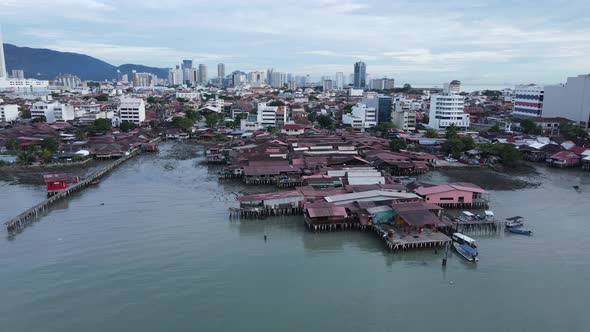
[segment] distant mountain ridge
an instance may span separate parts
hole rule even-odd
[[[78,76],[83,80],[110,80],[117,77],[117,68],[122,74],[128,74],[130,81],[132,69],[138,72],[146,72],[154,74],[161,78],[168,78],[168,68],[159,68],[133,64],[125,64],[117,67],[108,63],[90,56],[82,54],[66,52],[61,52],[48,49],[21,47],[12,44],[4,43],[5,60],[9,75],[13,69],[20,69],[24,70],[25,77],[39,79],[52,80],[61,74],[70,74]]]

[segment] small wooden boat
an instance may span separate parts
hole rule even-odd
[[[92,181],[91,180],[90,185],[97,185],[101,182],[100,181],[99,179],[96,179]]]
[[[465,259],[472,262],[476,262],[479,260],[477,256],[478,254],[476,249],[466,244],[461,244],[457,242],[453,242],[453,246],[456,251]]]
[[[525,235],[529,235],[528,236],[532,235],[532,231],[528,230],[524,230],[515,228],[507,228],[508,231],[515,234]]]

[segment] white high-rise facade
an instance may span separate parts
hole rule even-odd
[[[0,79],[7,80],[8,78],[7,74],[7,70],[5,61],[5,57],[3,44],[2,33],[0,29]]]
[[[225,64],[221,63],[219,63],[218,66],[218,85],[222,86],[221,85],[223,84],[223,80],[225,77]]]
[[[544,86],[544,101],[542,113],[542,117],[562,117],[574,121],[583,128],[589,129],[590,117],[590,74],[568,77],[566,84]]]
[[[344,76],[343,72],[337,72],[335,75],[335,88],[338,90],[342,90],[344,86]]]
[[[373,107],[369,107],[363,103],[357,103],[354,107],[353,105],[351,114],[344,114],[342,118],[343,124],[349,125],[353,128],[360,129],[365,128],[369,128],[373,127],[377,125],[377,110]]]
[[[198,83],[202,85],[206,85],[208,84],[207,73],[207,69],[205,64],[199,64],[199,78]]]
[[[145,121],[145,102],[140,98],[132,98],[126,97],[122,98],[118,109],[121,122],[132,122],[139,125],[141,122]]]
[[[460,128],[468,128],[470,124],[469,114],[464,113],[464,97],[459,94],[460,88],[460,81],[453,81],[450,83],[445,83],[442,94],[431,95],[429,118],[428,126],[436,130],[445,129],[450,126],[453,125]]]

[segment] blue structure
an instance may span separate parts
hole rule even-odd
[[[392,120],[391,113],[392,115],[392,97],[386,96],[379,96],[378,99],[377,116],[378,124],[385,123],[390,123]]]

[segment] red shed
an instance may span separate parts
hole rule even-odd
[[[67,189],[67,178],[65,174],[48,174],[43,176],[47,187],[47,192],[49,193],[53,193],[61,191]]]

